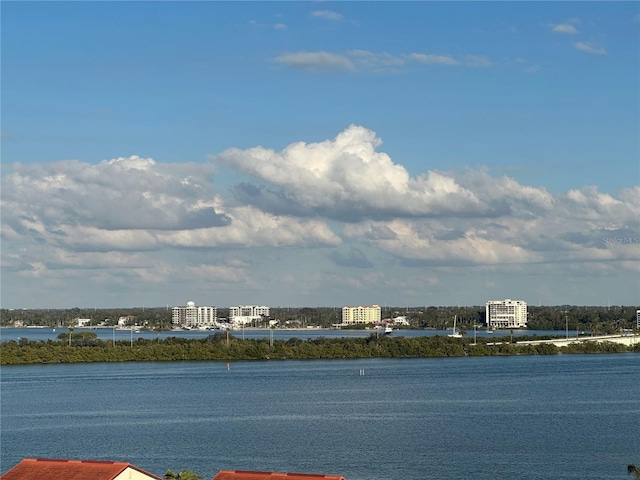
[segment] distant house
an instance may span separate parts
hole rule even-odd
[[[75,320],[74,318],[75,325],[78,327],[85,327],[90,326],[91,321],[92,320],[88,318],[82,319],[84,318],[76,318]]]
[[[229,470],[221,470],[212,480],[347,480],[342,476],[315,474],[285,473],[266,472],[256,471],[247,471],[237,470],[233,471]]]
[[[162,478],[147,472],[129,463],[121,462],[86,460],[42,459],[25,458],[19,463],[0,477],[3,480],[127,480],[162,480]]]
[[[409,321],[407,320],[406,316],[399,316],[394,318],[393,317],[393,322],[395,325],[408,326],[410,325]]]
[[[124,327],[130,324],[134,324],[137,317],[133,315],[126,315],[128,316],[123,316],[119,317],[118,324],[119,327]]]

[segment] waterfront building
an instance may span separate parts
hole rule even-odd
[[[80,327],[86,327],[90,326],[91,322],[91,319],[87,318],[77,318],[75,319],[74,320],[75,326]]]
[[[263,316],[267,317],[270,315],[270,311],[269,307],[264,306],[247,305],[243,306],[234,306],[229,308],[229,317],[240,317],[244,316],[249,317],[259,317]]]
[[[247,305],[243,306],[234,306],[229,308],[229,322],[236,325],[242,325],[251,324],[252,322],[261,320],[264,318],[268,318],[270,314],[270,308],[266,306]]]
[[[118,320],[118,327],[124,327],[128,325],[132,325],[135,324],[135,321],[137,317],[133,315],[128,315],[126,316],[120,316]]]
[[[509,329],[526,327],[527,323],[527,305],[525,301],[506,299],[504,300],[492,300],[486,302],[486,324],[489,329]]]
[[[401,326],[409,326],[410,324],[406,316],[398,316],[392,319],[394,325]]]
[[[215,325],[217,321],[217,308],[214,306],[209,306],[197,307],[193,301],[189,301],[186,306],[177,306],[172,308],[172,324],[175,326],[191,328],[207,328]]]
[[[356,306],[358,307],[344,306],[342,309],[342,324],[370,324],[379,323],[381,320],[381,308],[377,305],[370,306]]]

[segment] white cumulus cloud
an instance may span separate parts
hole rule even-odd
[[[509,268],[570,269],[582,277],[594,272],[637,271],[640,260],[640,185],[631,186],[613,194],[589,185],[553,194],[542,187],[526,185],[508,176],[496,176],[482,168],[448,171],[429,169],[413,174],[382,150],[382,140],[373,130],[352,124],[332,138],[316,142],[295,141],[278,151],[261,146],[245,149],[229,148],[204,163],[163,163],[133,155],[91,164],[76,160],[6,167],[1,178],[2,236],[2,266],[5,285],[34,286],[34,292],[55,291],[62,295],[72,285],[106,286],[125,293],[133,286],[157,288],[174,281],[221,282],[221,277],[255,289],[261,288],[256,275],[269,279],[262,255],[268,256],[271,267],[283,269],[293,285],[301,282],[296,271],[311,255],[322,269],[305,276],[307,290],[326,288],[325,281],[346,287],[349,282],[369,288],[387,281],[376,269],[386,267],[487,268],[502,272]],[[218,168],[232,169],[239,183],[222,189],[213,182]],[[357,279],[343,279],[336,267],[361,270]]]
[[[395,163],[386,153],[378,151],[381,141],[372,130],[352,124],[332,140],[309,144],[300,142],[289,145],[280,152],[260,147],[245,150],[228,149],[213,159],[254,179],[258,182],[238,189],[238,194],[242,200],[274,211],[312,215],[320,214],[334,219],[357,220],[363,217],[409,217],[450,215],[464,217],[475,215],[486,216],[550,208],[552,201],[544,189],[521,186],[509,178],[494,179],[480,173],[458,178],[444,172],[430,171],[412,178],[403,166]]]

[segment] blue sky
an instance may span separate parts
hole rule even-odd
[[[332,306],[355,304],[424,305],[479,304],[494,298],[519,298],[534,304],[638,304],[640,287],[640,15],[636,2],[2,2],[2,307],[132,306],[195,303],[222,306],[241,304]]]

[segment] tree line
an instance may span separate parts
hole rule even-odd
[[[329,338],[321,337],[304,340],[295,337],[285,340],[255,339],[239,339],[228,333],[220,332],[201,339],[187,339],[179,337],[170,337],[163,339],[138,339],[131,341],[99,340],[93,332],[61,333],[59,340],[35,341],[24,339],[0,343],[0,365],[19,364],[75,363],[92,362],[218,360],[216,361],[287,359],[346,359],[382,357],[387,358],[417,358],[507,355],[547,355],[561,353],[599,353],[640,352],[640,344],[630,346],[609,342],[584,342],[561,347],[546,343],[531,345],[512,343],[508,337],[500,339],[478,339],[476,344],[470,339],[455,339],[444,336],[398,337],[372,335],[364,338]]]

